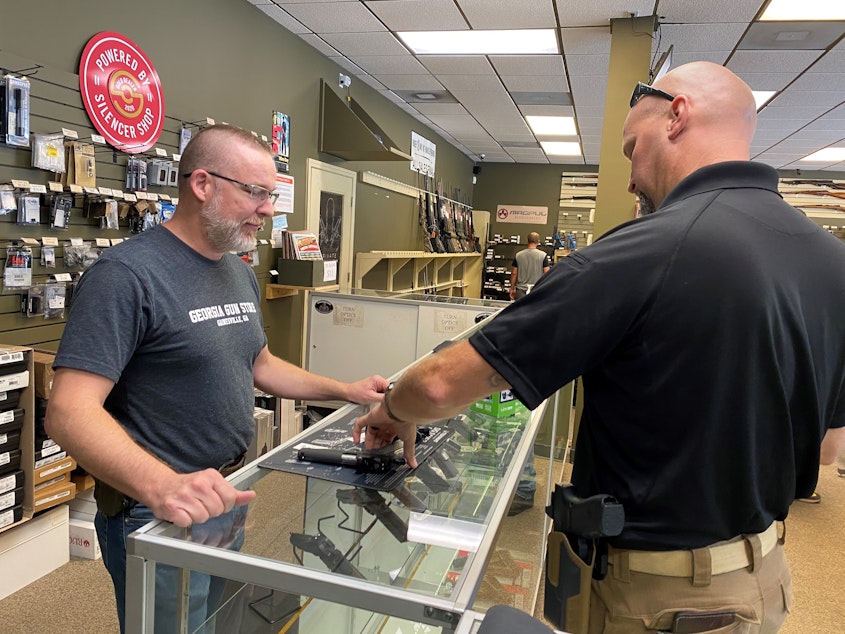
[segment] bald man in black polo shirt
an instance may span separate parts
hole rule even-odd
[[[748,624],[744,632],[776,632],[786,617],[793,590],[777,527],[795,498],[811,494],[817,481],[822,439],[835,458],[845,443],[845,246],[780,198],[776,170],[748,159],[757,118],[754,99],[748,86],[723,66],[698,61],[672,70],[652,86],[637,84],[623,131],[623,153],[632,161],[629,191],[640,199],[643,216],[623,224],[561,261],[523,299],[506,308],[472,337],[444,349],[406,371],[378,408],[356,422],[356,432],[371,425],[381,429],[367,434],[367,446],[380,446],[398,434],[411,449],[414,425],[445,418],[492,391],[509,387],[531,409],[575,377],[583,376],[585,400],[572,479],[578,495],[611,494],[625,506],[626,520],[620,536],[611,539],[608,576],[592,585],[589,632],[672,632],[676,613],[687,611],[734,613],[727,622]]]

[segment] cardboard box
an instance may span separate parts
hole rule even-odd
[[[512,416],[520,412],[525,412],[529,410],[514,396],[512,390],[505,390],[493,394],[489,397],[476,402],[469,409],[488,415],[498,417],[507,417]]]
[[[294,260],[279,258],[277,268],[278,272],[277,283],[283,285],[310,287],[319,287],[336,284],[336,274],[337,268],[334,262],[330,267],[326,267],[327,262],[320,260]]]
[[[60,505],[12,528],[0,534],[0,570],[5,571],[0,577],[0,599],[4,598],[51,572],[69,561],[69,515],[67,506]]]
[[[37,513],[68,501],[72,500],[76,493],[76,486],[72,481],[67,481],[43,489],[36,492],[34,496],[34,512]]]
[[[274,415],[273,411],[256,407],[254,410],[255,432],[253,439],[246,452],[245,463],[251,462],[268,451],[273,448]]]
[[[102,555],[94,524],[93,521],[79,519],[71,517],[69,521],[69,546],[70,556],[88,559],[99,559]]]
[[[32,484],[36,485],[59,476],[65,473],[68,473],[77,467],[76,462],[72,457],[66,457],[62,459],[33,470],[33,480]]]
[[[48,399],[51,391],[54,375],[52,365],[55,359],[55,354],[41,351],[33,351],[34,371],[34,380],[35,396]]]
[[[78,468],[71,475],[71,479],[77,486],[77,496],[81,492],[88,490],[93,490],[95,483],[93,476],[87,473],[82,471]]]

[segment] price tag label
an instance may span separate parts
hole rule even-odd
[[[140,192],[135,192],[135,196],[136,196],[138,200],[147,200],[148,196],[146,192],[142,192],[138,191]]]
[[[257,242],[262,245],[266,245],[268,244],[268,240],[266,239],[261,239]]]
[[[149,193],[149,191],[146,195],[148,200],[156,201],[159,200],[159,195],[156,193]]]
[[[95,195],[99,195],[99,189],[96,187],[83,187],[85,193]]]
[[[128,201],[133,202],[137,201],[137,197],[135,194],[131,193],[125,193],[124,195],[124,199]]]
[[[37,246],[39,244],[37,239],[28,237],[23,237],[19,239],[21,240],[20,241],[27,245]]]
[[[69,187],[70,192],[73,193],[79,194],[83,193],[83,189],[81,186],[74,184],[70,184]]]
[[[112,197],[116,198],[117,199],[123,199],[124,197],[124,192],[120,190],[112,190]]]
[[[91,137],[92,142],[95,143],[105,145],[106,143],[105,139],[102,135],[92,134]]]
[[[181,154],[174,153],[173,155],[172,153],[172,160],[175,162],[179,162],[181,159]]]
[[[42,246],[58,246],[58,238],[53,236],[43,236],[42,239]]]
[[[112,246],[119,244],[124,241],[124,238],[113,238],[115,239],[111,239],[111,242]]]
[[[61,131],[64,137],[72,139],[78,139],[78,132],[75,130],[66,128],[62,128]]]
[[[156,147],[155,150],[157,156],[167,157],[168,154],[164,149]]]
[[[95,240],[96,246],[103,247],[108,247],[112,244],[108,238],[96,238]]]
[[[113,192],[110,188],[100,187],[99,189],[99,193],[104,196],[112,196]]]
[[[29,189],[30,184],[27,180],[12,179],[11,183],[13,187],[21,189]]]
[[[49,190],[53,192],[61,192],[63,191],[63,187],[61,183],[59,182],[50,181],[48,184]]]
[[[215,121],[213,118],[207,117],[206,119],[206,123],[209,125],[215,125]]]
[[[269,272],[271,276],[276,276],[278,275],[278,271],[274,269],[271,269]]]
[[[74,237],[70,238],[70,244],[73,246],[82,246],[83,244],[83,239],[80,237]]]
[[[29,188],[30,192],[33,193],[46,193],[47,191],[46,186],[42,184],[31,184]]]
[[[159,194],[159,199],[162,200],[167,201],[171,201],[171,197],[169,195],[165,194]]]
[[[54,274],[54,279],[59,282],[68,282],[72,281],[72,277],[70,273],[58,273]]]
[[[262,134],[260,138],[265,142],[268,142],[268,139],[266,135]]]

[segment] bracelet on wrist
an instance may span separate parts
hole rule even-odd
[[[395,382],[390,382],[385,391],[382,403],[384,410],[388,417],[395,422],[400,423],[404,423],[407,422],[400,419],[394,415],[389,406],[388,401],[389,395],[395,385]]]

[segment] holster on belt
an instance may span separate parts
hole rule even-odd
[[[547,538],[547,544],[544,607],[544,616],[558,628],[574,634],[586,634],[589,625],[591,582],[593,578],[600,579],[605,575],[607,563],[607,546],[604,537],[611,537],[620,534],[624,525],[624,508],[610,495],[595,495],[585,499],[578,498],[571,484],[557,484],[551,496],[551,503],[546,509],[546,514],[553,519],[552,531]]]
[[[562,532],[551,531],[548,536],[545,570],[544,616],[557,627],[573,634],[587,634],[589,622],[592,572],[595,561],[595,549],[592,549],[592,557],[586,562],[575,553],[566,534]]]
[[[108,517],[112,517],[134,505],[134,500],[102,481],[95,479],[95,486],[94,495],[98,510]]]

